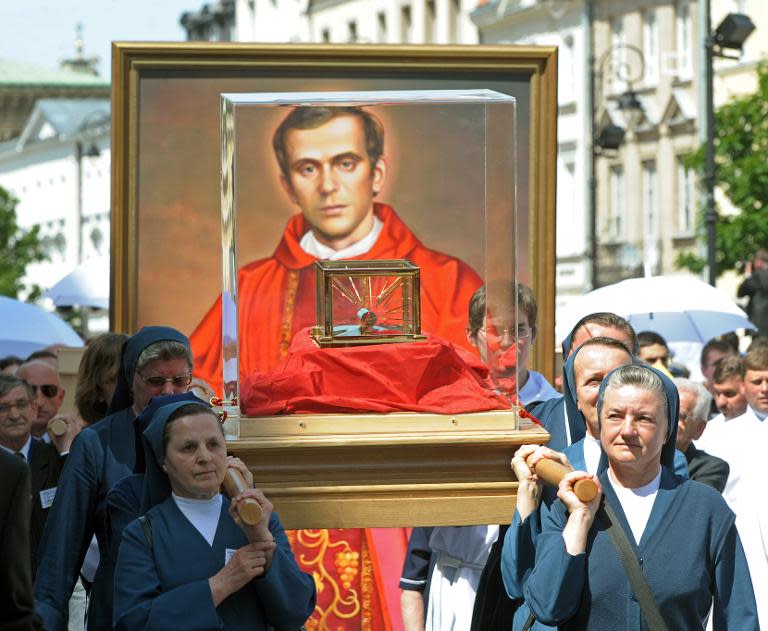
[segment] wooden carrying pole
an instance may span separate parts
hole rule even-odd
[[[565,475],[571,471],[569,468],[557,461],[547,458],[541,458],[535,465],[531,465],[531,456],[528,457],[527,463],[537,476],[545,482],[553,486],[558,486]],[[573,485],[574,491],[579,500],[583,502],[590,502],[597,496],[598,492],[596,483],[591,479],[583,479],[578,481]]]
[[[54,418],[49,424],[48,428],[52,434],[58,437],[62,436],[67,433],[68,426],[66,421],[60,418]]]
[[[240,496],[248,487],[241,473],[236,468],[228,467],[222,484],[227,495],[233,499]],[[238,513],[243,522],[251,526],[255,525],[262,519],[262,510],[257,501],[253,498],[244,498],[239,501],[237,507]]]

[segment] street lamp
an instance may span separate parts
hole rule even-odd
[[[706,131],[706,152],[704,182],[705,186],[705,217],[707,240],[708,283],[714,286],[716,282],[717,271],[716,250],[716,234],[718,214],[715,204],[714,193],[716,178],[715,150],[714,145],[715,133],[713,61],[715,57],[738,59],[739,57],[726,54],[725,50],[735,50],[741,53],[743,45],[755,28],[749,17],[743,14],[729,13],[712,33],[711,31],[710,10],[710,2],[703,2],[704,22],[706,27],[705,52],[706,64],[705,75]]]
[[[610,47],[596,64],[593,52],[590,56],[589,90],[591,106],[590,126],[591,132],[590,171],[589,175],[590,191],[590,272],[592,289],[599,287],[598,261],[597,193],[596,163],[599,156],[615,154],[624,141],[626,129],[615,123],[609,122],[598,129],[596,121],[598,96],[602,99],[602,82],[605,77],[606,66],[610,60],[610,76],[627,84],[627,88],[617,99],[618,108],[628,129],[635,129],[639,124],[643,115],[643,107],[631,85],[644,75],[644,58],[642,52],[636,47],[626,44]],[[638,62],[630,65],[624,53],[631,53]],[[615,62],[619,53],[621,56],[618,63]]]

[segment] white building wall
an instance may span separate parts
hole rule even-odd
[[[99,157],[83,157],[83,194],[81,234],[82,242],[82,258],[78,258],[77,217],[78,211],[77,178],[77,166],[74,143],[53,138],[41,142],[29,144],[20,151],[13,150],[0,152],[0,185],[18,199],[17,220],[20,227],[26,229],[40,225],[40,235],[48,244],[49,261],[30,265],[24,281],[47,289],[73,270],[79,261],[110,252],[109,234],[110,190],[110,160],[109,141],[105,138],[100,141],[101,153]],[[95,243],[91,236],[100,233],[103,238]]]
[[[476,5],[476,0],[321,0],[311,2],[307,0],[236,0],[235,41],[276,42],[382,43],[393,44],[404,43],[467,44],[478,43],[477,29],[468,16]]]
[[[234,36],[235,41],[244,42],[266,42],[279,43],[302,42],[308,41],[307,23],[304,14],[308,0],[236,0]]]
[[[557,309],[563,308],[574,297],[582,294],[590,289],[590,277],[588,264],[589,230],[587,207],[589,203],[589,170],[585,124],[587,81],[585,35],[582,27],[583,9],[581,2],[570,2],[554,14],[536,0],[522,0],[516,3],[497,2],[495,14],[489,15],[487,11],[477,17],[480,41],[487,44],[558,45],[558,127],[556,249],[556,275]]]

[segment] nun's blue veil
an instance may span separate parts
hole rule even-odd
[[[142,507],[142,515],[154,506],[161,503],[171,495],[171,489],[170,482],[167,474],[162,468],[164,460],[164,432],[169,419],[177,410],[187,405],[199,406],[202,413],[211,410],[210,405],[199,399],[190,393],[155,398],[152,402],[154,411],[150,422],[142,435],[145,463],[144,487]]]
[[[666,399],[666,407],[668,418],[668,423],[666,440],[662,448],[660,460],[662,465],[667,466],[670,470],[674,470],[674,463],[679,413],[679,396],[677,388],[670,378],[658,370],[645,364],[633,364],[631,368],[652,371],[661,381]],[[598,422],[601,423],[604,393],[612,375],[618,371],[628,367],[624,366],[613,370],[605,376],[600,385],[598,397]]]
[[[143,328],[123,343],[121,354],[121,365],[118,373],[115,391],[111,400],[107,414],[110,415],[127,408],[132,404],[132,384],[137,361],[142,352],[151,345],[161,341],[173,341],[178,342],[190,349],[189,339],[177,330],[170,327],[158,326],[148,326]]]

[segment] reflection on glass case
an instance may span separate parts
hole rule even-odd
[[[317,325],[312,332],[313,340],[322,347],[348,346],[410,341],[426,338],[421,334],[419,296],[420,283],[418,266],[407,260],[341,261],[316,261],[316,303]]]
[[[290,358],[294,342],[313,328],[319,346],[369,344],[431,336],[477,356],[487,367],[494,387],[517,397],[516,376],[518,349],[517,282],[515,98],[492,90],[397,91],[221,94],[222,259],[221,342],[225,356],[215,357],[219,339],[210,339],[208,367],[220,370],[224,401],[237,401],[245,378],[277,373]],[[488,297],[475,294],[485,285]],[[381,269],[382,260],[395,267]]]

